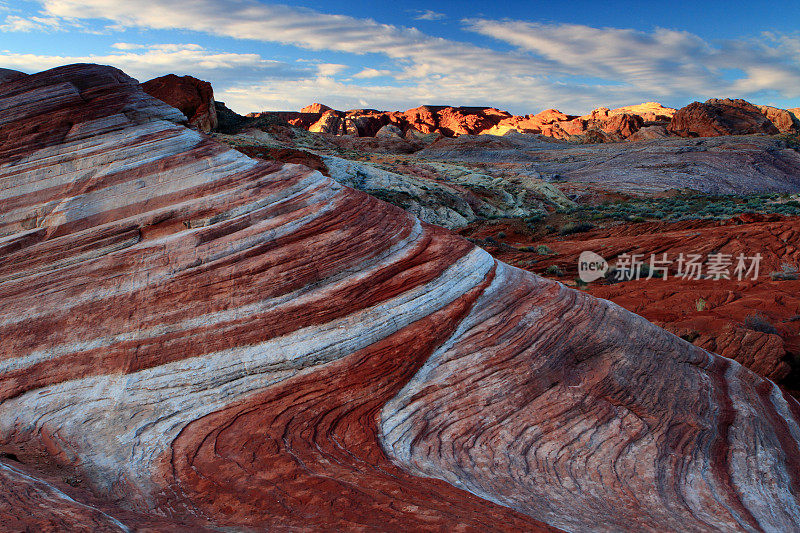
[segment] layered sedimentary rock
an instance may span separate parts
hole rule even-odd
[[[33,470],[47,457],[49,471],[72,473],[71,482],[58,487],[1,466],[4,499],[31,511],[31,517],[0,507],[6,522],[35,529],[34,513],[44,500],[59,520],[83,516],[100,528],[138,527],[142,515],[173,523],[173,528],[439,530],[682,530],[791,530],[800,527],[798,451],[800,407],[770,383],[731,361],[694,347],[616,306],[501,263],[452,234],[302,166],[254,160],[181,125],[182,114],[143,93],[134,80],[110,68],[78,64],[0,85],[0,402],[0,452]],[[80,502],[89,493],[97,505]]]
[[[207,133],[217,128],[218,122],[212,86],[208,82],[189,76],[180,77],[173,74],[169,74],[145,82],[141,85],[145,92],[180,110],[189,120],[190,124]]]

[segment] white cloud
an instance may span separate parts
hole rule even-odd
[[[353,78],[365,79],[385,76],[389,76],[393,73],[390,70],[369,68],[365,68],[353,76]]]
[[[683,105],[689,100],[720,96],[746,97],[771,91],[789,99],[800,96],[800,70],[797,38],[768,34],[755,39],[711,43],[691,33],[664,29],[649,31],[560,24],[538,24],[520,21],[475,19],[464,21],[466,29],[515,46],[509,52],[431,36],[413,28],[380,23],[371,19],[332,14],[286,5],[263,4],[250,0],[186,0],[180,4],[166,0],[140,0],[132,3],[113,0],[42,0],[44,16],[75,24],[84,19],[105,19],[119,27],[190,30],[220,36],[286,44],[310,51],[324,50],[354,55],[348,65],[321,63],[305,70],[275,67],[284,74],[270,75],[259,57],[252,54],[226,54],[187,49],[117,48],[122,51],[144,50],[130,57],[113,53],[114,64],[131,69],[158,68],[161,58],[185,72],[201,76],[204,71],[219,74],[215,88],[229,95],[235,109],[242,111],[300,106],[311,101],[342,102],[342,107],[359,105],[365,99],[371,107],[399,108],[427,103],[501,106],[517,113],[535,112],[548,107],[558,107],[570,113],[582,113],[601,105],[612,107],[657,99],[669,105]],[[360,56],[369,53],[385,55],[391,70],[364,68]],[[377,73],[394,77],[392,82],[378,87],[358,85],[358,80],[378,77]],[[733,69],[743,74],[741,79],[731,80],[724,73]],[[339,79],[348,68],[357,73],[347,80]],[[242,68],[225,67],[227,60]]]
[[[120,43],[115,43],[111,45],[113,49],[124,50],[131,50],[142,49],[147,48],[147,45],[131,43],[119,42]]]
[[[509,20],[502,21],[479,19],[465,21],[468,29],[516,46],[521,50],[551,62],[562,72],[572,72],[607,80],[619,80],[632,88],[658,95],[668,96],[678,94],[711,95],[728,90],[745,95],[768,89],[776,90],[788,97],[799,97],[800,67],[799,59],[800,41],[796,38],[766,34],[759,40],[733,41],[712,44],[691,33],[658,28],[651,32],[612,28],[595,28],[581,25],[561,24],[550,25]],[[723,69],[740,69],[746,77],[733,83],[724,80]]]
[[[430,21],[441,20],[447,18],[447,15],[437,12],[430,10],[424,10],[418,14],[415,18],[417,20],[425,20]]]
[[[107,64],[120,68],[130,75],[142,81],[168,73],[189,74],[215,82],[227,75],[243,81],[270,78],[279,79],[304,78],[314,73],[309,69],[302,69],[276,61],[266,60],[255,54],[222,53],[207,51],[197,45],[163,44],[161,45],[148,45],[143,52],[126,51],[112,54],[76,56],[23,54],[6,51],[0,52],[0,66],[27,72],[36,72],[71,63],[92,63]]]
[[[146,49],[151,50],[156,50],[164,52],[175,52],[187,50],[196,51],[201,51],[205,49],[200,45],[190,43],[186,44],[176,44],[172,43],[164,44],[142,44],[119,42],[111,45],[112,48],[125,51]]]
[[[60,19],[56,17],[41,17],[35,16],[26,18],[15,15],[8,15],[5,19],[4,23],[0,26],[0,31],[9,32],[53,31],[61,29]]]
[[[319,76],[334,76],[340,73],[348,68],[348,66],[341,64],[324,63],[320,63],[316,65]]]

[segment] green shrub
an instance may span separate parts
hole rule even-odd
[[[545,274],[557,277],[561,277],[565,275],[564,271],[558,266],[556,265],[551,265],[546,268],[544,272]]]
[[[583,222],[579,223],[569,224],[563,227],[560,231],[560,235],[567,235],[589,231],[595,227],[593,224]]]
[[[535,250],[537,254],[544,255],[551,255],[555,253],[552,249],[547,246],[542,244],[543,245],[540,245],[536,246]]]
[[[700,299],[696,300],[695,305],[697,311],[700,312],[704,311],[707,305],[707,302],[702,298],[698,298]]]
[[[762,315],[757,312],[747,316],[744,321],[744,326],[749,329],[760,332],[770,334],[778,334],[778,330]]]
[[[773,272],[770,273],[770,276],[773,281],[798,280],[798,270],[796,266],[785,263],[781,267],[781,271]]]

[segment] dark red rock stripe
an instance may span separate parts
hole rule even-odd
[[[392,465],[378,445],[376,416],[383,404],[417,371],[432,351],[450,335],[489,280],[445,308],[366,349],[275,386],[249,400],[203,418],[184,429],[174,444],[169,475],[175,485],[172,489],[184,495],[187,510],[219,517],[219,524],[249,522],[253,527],[302,528],[313,524],[316,530],[340,530],[344,529],[452,531],[537,531],[552,530],[539,522],[507,508],[488,502],[440,481],[413,477]]]

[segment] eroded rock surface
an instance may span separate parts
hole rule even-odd
[[[110,67],[79,65],[51,70],[0,86],[0,122],[7,133],[0,140],[0,451],[30,466],[42,455],[78,477],[94,498],[192,530],[206,527],[243,529],[522,530],[792,530],[800,527],[798,451],[800,406],[771,383],[737,364],[691,345],[619,307],[504,264],[452,234],[302,166],[254,160],[181,125],[182,114],[145,94],[131,78]],[[45,498],[59,517],[75,515],[72,503],[35,480],[14,479],[8,492],[32,513]],[[80,510],[99,527],[137,527],[137,519],[90,508]],[[31,528],[34,521],[0,509],[4,518]],[[80,492],[60,491],[77,503]]]

